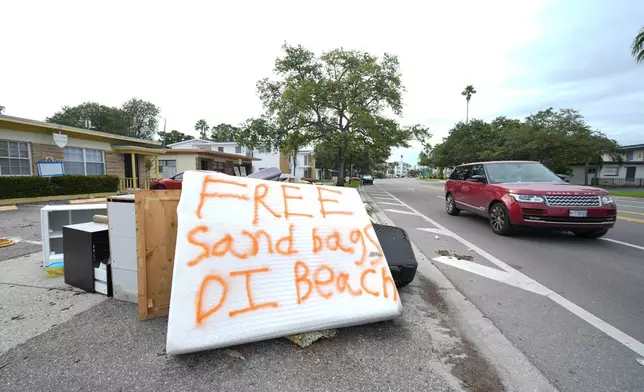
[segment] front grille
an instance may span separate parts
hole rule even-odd
[[[599,196],[573,195],[559,195],[555,196],[551,195],[545,197],[547,205],[551,206],[566,207],[597,207],[601,205]]]

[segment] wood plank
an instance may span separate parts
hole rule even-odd
[[[168,315],[176,240],[177,220],[176,211],[181,192],[177,190],[143,190],[136,192],[135,197],[137,229],[137,256],[139,304],[139,318],[142,320]]]

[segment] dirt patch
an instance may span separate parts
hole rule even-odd
[[[463,381],[463,386],[473,392],[496,392],[505,391],[505,388],[496,372],[486,360],[480,356],[478,352],[471,342],[461,336],[463,344],[461,348],[466,357],[452,360],[454,367],[451,374]]]
[[[418,273],[415,278],[422,283],[421,287],[422,287],[426,290],[421,290],[420,294],[422,298],[434,306],[442,313],[446,314],[449,310],[447,304],[444,300],[437,286],[436,286],[430,281]]]
[[[456,253],[456,252],[448,250],[437,250],[436,253],[441,256],[453,257],[459,260],[463,260],[472,261],[474,260],[474,257],[470,255],[461,255]]]

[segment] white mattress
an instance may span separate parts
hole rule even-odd
[[[240,344],[321,329],[344,327],[395,318],[402,313],[402,307],[387,264],[359,194],[355,189],[301,184],[289,184],[229,176],[217,173],[190,171],[184,174],[182,195],[178,207],[178,228],[167,336],[167,354],[179,354]],[[272,237],[272,250],[261,229]],[[286,220],[284,192],[290,216]],[[255,195],[264,195],[267,190],[266,196],[255,202]],[[232,237],[232,248],[226,246]],[[254,305],[250,307],[248,292]],[[340,238],[341,249],[336,245]]]

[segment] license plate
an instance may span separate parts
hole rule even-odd
[[[587,217],[587,210],[570,210],[569,212],[569,216],[572,217]]]

